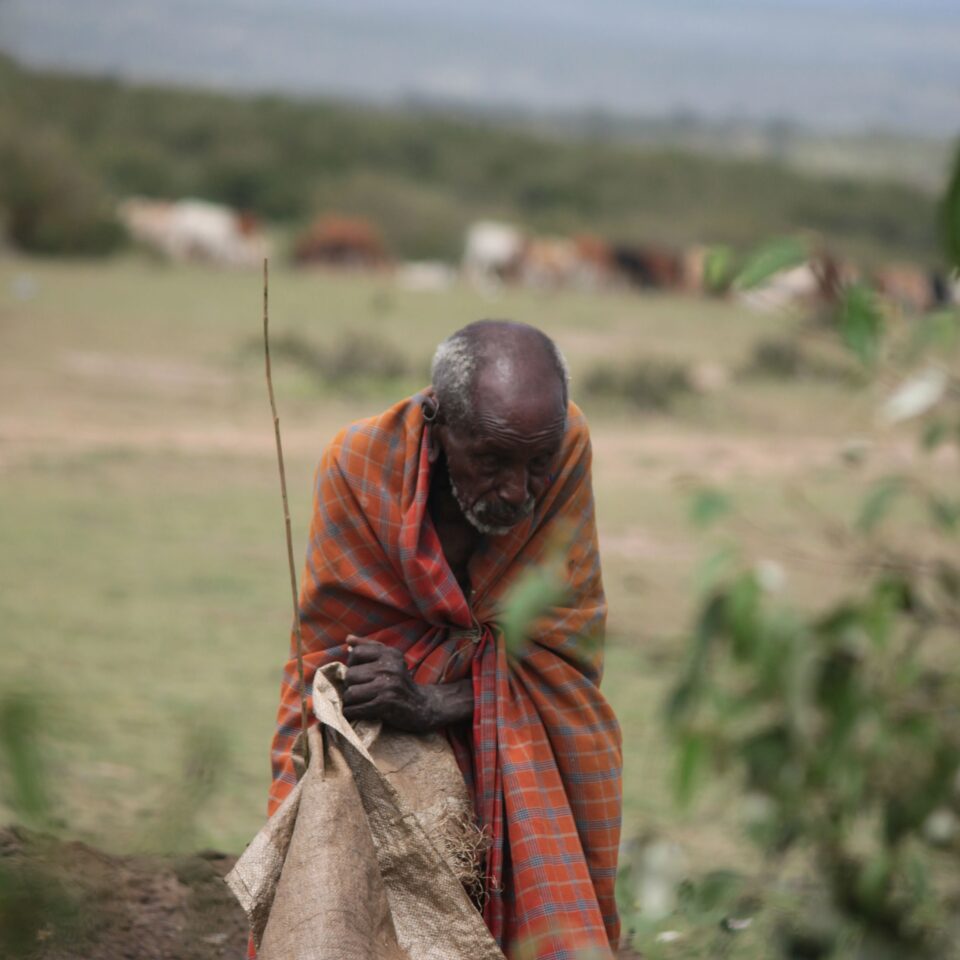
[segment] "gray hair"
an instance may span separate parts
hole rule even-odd
[[[568,402],[570,377],[567,362],[552,339],[535,327],[511,321],[482,320],[473,323],[457,331],[439,344],[434,354],[431,369],[431,379],[435,397],[447,423],[455,427],[467,426],[474,421],[475,387],[477,376],[483,365],[495,356],[491,333],[512,328],[519,333],[524,333],[541,347],[554,368],[561,385],[564,411]]]

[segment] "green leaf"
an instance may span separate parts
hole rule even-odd
[[[705,736],[700,733],[688,732],[683,735],[677,751],[677,763],[675,779],[675,793],[680,805],[688,805],[703,778],[708,757],[708,744]]]
[[[534,622],[564,599],[567,587],[562,575],[563,566],[554,559],[529,569],[519,578],[506,595],[501,621],[507,652],[518,657],[528,641]]]
[[[960,341],[960,314],[953,310],[936,310],[920,318],[911,339],[911,356],[915,357],[928,347],[946,353],[954,349]]]
[[[914,850],[909,850],[903,860],[902,867],[903,877],[909,889],[910,895],[917,902],[925,900],[929,894],[931,886],[927,866],[922,857]]]
[[[884,327],[883,316],[875,293],[869,288],[861,284],[856,284],[847,288],[840,309],[840,332],[842,341],[859,359],[864,365],[871,366],[877,359]]]
[[[863,502],[855,525],[862,533],[869,533],[873,531],[888,513],[893,503],[906,490],[906,485],[902,477],[886,477],[877,482]]]
[[[732,907],[744,888],[745,880],[743,875],[735,871],[727,869],[717,869],[709,872],[699,879],[686,885],[682,893],[682,901],[686,910],[695,917],[728,910]]]
[[[913,611],[917,609],[917,599],[914,583],[905,575],[898,573],[892,573],[879,578],[874,585],[872,593],[874,600],[883,604],[896,611]]]
[[[958,151],[948,188],[946,192],[941,210],[941,222],[944,251],[949,264],[954,268],[960,268],[960,151]]]
[[[818,632],[838,642],[842,643],[859,627],[861,614],[859,606],[852,602],[842,602],[824,616],[815,622],[815,627]]]
[[[744,740],[740,745],[740,754],[747,771],[747,777],[750,788],[774,796],[780,795],[784,786],[782,774],[792,757],[792,745],[789,732],[783,724],[776,723]]]
[[[924,450],[928,451],[932,451],[938,448],[949,436],[951,431],[949,425],[943,419],[935,419],[926,425],[922,434],[921,440],[921,444]]]
[[[634,876],[635,868],[634,864],[628,859],[626,863],[622,862],[616,876],[615,887],[615,898],[625,934],[629,934],[636,927],[639,917],[639,913],[636,895],[636,881]],[[626,852],[629,856],[629,845]]]
[[[876,646],[883,648],[887,646],[895,621],[896,613],[913,609],[916,603],[915,595],[912,584],[904,577],[896,576],[889,576],[881,579],[874,586],[868,603],[864,605],[862,623],[867,634]]]
[[[706,289],[713,293],[722,293],[728,289],[732,281],[735,270],[735,256],[733,250],[728,246],[720,245],[710,248],[707,252],[704,263],[704,284]]]
[[[697,677],[692,672],[688,671],[687,675],[672,689],[665,705],[665,714],[667,723],[675,726],[684,722],[695,708],[700,701],[702,691]]]
[[[731,567],[737,558],[737,553],[734,547],[727,543],[712,553],[698,566],[694,578],[694,586],[697,593],[701,595],[714,591],[718,584],[730,571]]]
[[[726,615],[726,624],[731,637],[735,657],[740,661],[750,658],[760,646],[763,627],[760,608],[762,593],[761,587],[755,575],[751,573],[739,578],[731,588],[727,596]]]
[[[690,515],[692,522],[699,527],[706,527],[724,515],[730,512],[732,505],[730,498],[722,492],[713,488],[704,488],[696,493],[691,506]]]
[[[935,525],[943,531],[951,533],[956,532],[960,523],[960,500],[932,494],[928,498],[927,504],[930,516]]]
[[[671,692],[665,705],[666,721],[674,726],[680,726],[702,700],[709,673],[707,669],[709,653],[714,640],[722,632],[725,616],[726,594],[718,591],[701,608],[698,621],[690,642],[689,662],[683,675]]]
[[[776,240],[761,247],[752,254],[734,280],[733,285],[738,290],[748,290],[759,286],[775,274],[803,264],[810,257],[806,243],[796,238],[788,237]]]
[[[874,909],[879,908],[886,898],[891,878],[892,864],[889,853],[885,850],[881,849],[868,859],[858,872],[856,883],[856,890],[858,897],[863,904]]]

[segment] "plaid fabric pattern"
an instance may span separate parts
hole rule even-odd
[[[591,454],[587,423],[572,403],[558,471],[531,516],[506,535],[486,538],[470,563],[471,596],[465,596],[449,568],[427,510],[430,470],[427,457],[429,424],[423,420],[420,394],[399,403],[379,416],[352,424],[339,433],[323,456],[317,472],[314,509],[300,600],[307,683],[320,665],[347,658],[346,637],[352,633],[400,648],[417,682],[438,683],[472,677],[475,696],[473,723],[447,731],[491,844],[487,857],[485,921],[509,957],[531,960],[574,960],[576,956],[610,957],[620,934],[614,892],[621,810],[621,749],[619,727],[599,688],[606,609],[599,562],[590,474]],[[545,560],[561,529],[566,531],[569,601],[538,621],[529,644],[518,657],[507,654],[497,620],[505,592],[524,568]],[[290,753],[300,725],[296,659],[292,649],[285,671],[272,754],[273,779],[268,812],[273,813],[296,781]]]

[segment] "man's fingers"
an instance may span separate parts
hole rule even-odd
[[[369,703],[377,698],[383,691],[382,685],[371,682],[349,686],[345,689],[342,698],[345,716],[348,712],[348,708]]]
[[[373,701],[370,701],[362,704],[345,705],[343,711],[344,717],[351,723],[361,720],[382,720],[382,711],[380,705]]]
[[[371,663],[363,663],[353,666],[348,666],[344,680],[348,688],[351,686],[368,683],[381,673],[378,669],[378,663],[373,662]]]
[[[347,661],[348,667],[357,664],[371,662],[379,659],[388,648],[383,644],[376,641],[362,640],[358,640],[351,645],[348,637],[348,649],[349,649]]]

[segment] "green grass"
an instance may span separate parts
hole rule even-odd
[[[130,259],[103,265],[15,260],[0,261],[0,637],[4,664],[2,687],[37,691],[63,831],[117,851],[151,845],[183,772],[182,748],[189,732],[206,723],[223,728],[230,748],[226,772],[214,798],[199,814],[198,842],[238,852],[262,823],[268,779],[268,751],[290,618],[281,506],[260,356],[248,346],[260,336],[260,287],[255,275],[161,268]],[[625,826],[632,835],[665,835],[684,846],[694,875],[714,865],[752,863],[728,786],[717,784],[698,807],[678,811],[669,785],[671,756],[659,718],[664,696],[684,658],[679,636],[694,614],[697,570],[708,553],[735,534],[748,557],[783,563],[793,596],[811,604],[850,584],[851,569],[825,542],[795,493],[798,488],[826,515],[851,516],[864,485],[882,468],[883,450],[857,472],[841,465],[842,440],[870,429],[870,399],[829,384],[733,382],[725,390],[683,404],[671,418],[585,403],[593,424],[596,488],[611,629],[604,686],[625,730]],[[435,295],[396,291],[388,279],[278,272],[271,281],[274,334],[291,331],[322,345],[356,328],[391,342],[420,370],[440,337],[479,315],[509,316],[538,323],[555,336],[572,361],[574,381],[598,359],[657,355],[736,366],[757,338],[784,320],[748,314],[730,303],[640,296],[543,296],[509,291],[493,303],[461,288]],[[286,447],[296,558],[304,550],[313,465],[327,440],[345,421],[379,410],[396,395],[368,385],[335,393],[291,366],[277,367],[277,390]],[[739,512],[728,531],[697,531],[688,521],[690,495],[704,483],[729,488]]]

